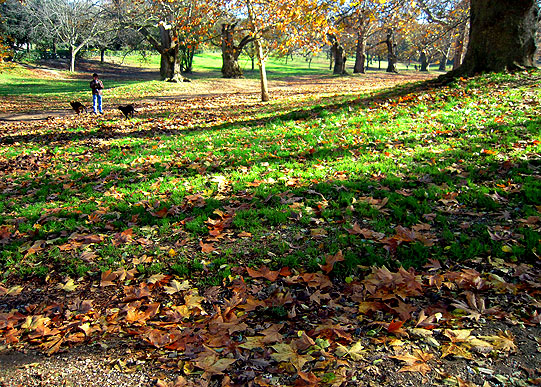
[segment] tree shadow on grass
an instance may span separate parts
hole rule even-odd
[[[382,91],[370,96],[363,96],[339,103],[325,103],[320,106],[298,109],[282,113],[273,110],[273,117],[258,118],[243,120],[237,120],[230,122],[213,125],[197,125],[180,129],[159,129],[112,132],[107,128],[101,128],[84,133],[59,133],[12,135],[6,135],[0,138],[0,145],[7,145],[15,143],[33,143],[46,145],[53,141],[61,141],[65,142],[78,141],[89,139],[117,139],[125,137],[142,138],[160,135],[177,135],[195,131],[207,131],[211,134],[214,132],[239,126],[256,127],[264,125],[270,122],[282,122],[313,119],[319,117],[322,112],[333,112],[350,107],[357,106],[362,108],[371,107],[374,103],[403,96],[415,92],[432,90],[433,86],[429,83],[424,82],[411,85],[396,87],[390,90]],[[163,117],[165,113],[155,114],[146,113],[139,116],[144,119],[150,119]],[[205,109],[205,113],[212,114],[214,110],[217,117],[223,111],[223,107]],[[337,97],[327,97],[328,101]]]
[[[521,179],[534,174],[537,167],[524,161],[510,167],[506,160],[491,159],[488,154],[479,154],[464,163],[461,171],[446,169],[470,153],[474,146],[481,148],[486,139],[478,135],[462,147],[451,148],[437,154],[441,160],[437,168],[428,160],[415,160],[403,176],[372,176],[368,168],[344,179],[330,178],[304,186],[262,183],[247,195],[245,184],[239,181],[239,187],[220,194],[221,198],[213,198],[219,184],[208,181],[206,188],[211,194],[201,207],[186,204],[187,191],[179,188],[174,196],[171,189],[144,194],[152,183],[158,184],[161,177],[167,176],[182,180],[194,178],[201,174],[209,176],[226,174],[241,167],[266,163],[270,169],[278,170],[287,163],[313,164],[325,160],[331,162],[353,154],[359,155],[371,153],[385,158],[385,149],[374,142],[365,144],[349,144],[342,146],[323,144],[312,152],[306,149],[288,150],[289,154],[279,158],[263,152],[239,162],[233,157],[221,158],[219,163],[196,167],[189,158],[178,159],[173,152],[168,160],[143,160],[129,165],[111,163],[105,171],[90,171],[62,175],[45,171],[33,155],[22,155],[0,162],[0,169],[7,175],[23,170],[33,174],[26,187],[10,187],[10,180],[1,179],[4,206],[22,200],[20,208],[35,206],[37,211],[5,213],[0,223],[16,225],[20,222],[40,225],[39,229],[2,242],[5,248],[15,252],[24,242],[61,238],[64,243],[71,233],[99,233],[107,236],[103,244],[96,245],[98,249],[110,244],[117,234],[134,225],[138,227],[168,226],[189,219],[199,219],[203,233],[184,230],[187,234],[193,233],[192,238],[207,238],[206,219],[216,216],[214,210],[244,205],[255,210],[254,215],[270,222],[260,211],[262,207],[279,212],[288,211],[283,200],[287,192],[314,202],[324,196],[326,201],[337,202],[345,200],[340,194],[343,190],[378,199],[390,197],[386,219],[380,219],[381,227],[389,233],[393,224],[414,225],[429,211],[440,212],[439,196],[415,197],[409,204],[393,193],[399,190],[435,191],[430,187],[438,186],[437,190],[460,191],[460,187],[469,183],[496,190],[496,183],[515,178],[517,170],[521,170]],[[244,127],[251,129],[269,124],[269,118],[244,120],[208,126],[197,125],[183,130],[159,129],[114,132],[103,126],[96,131],[7,136],[1,139],[0,144],[29,143],[53,147],[61,144],[88,145],[87,162],[112,150],[110,145],[97,145],[92,141],[127,138],[154,138],[159,135],[188,137],[201,132],[213,136],[226,129]],[[352,106],[370,107],[377,101],[385,101],[412,93],[431,89],[430,84],[421,84],[379,93],[375,96],[304,110],[297,110],[271,117],[273,122],[299,121],[320,117],[324,111],[333,112]],[[453,223],[472,222],[473,217],[485,227],[496,220],[484,215],[504,210],[507,204],[498,197],[487,199],[487,191],[480,191],[458,197],[471,215],[462,210],[453,215]],[[524,206],[534,206],[539,198],[533,185],[528,182],[531,187],[511,198],[520,205],[510,216],[515,220],[525,215]],[[97,197],[107,209],[107,214],[103,214],[103,220],[87,225],[86,220],[100,209],[96,202],[82,212],[78,205],[96,201]],[[510,127],[523,127],[524,121],[518,120],[505,125],[489,125],[484,129],[487,133],[503,131]],[[119,196],[115,201],[102,199],[107,191],[118,189],[133,193]],[[137,155],[143,152],[142,145],[122,145],[121,152]],[[46,231],[53,222],[64,222],[64,231]],[[501,147],[512,147],[512,137],[505,137],[497,144]],[[451,251],[459,255],[463,246],[455,240]],[[416,251],[421,256],[431,256],[441,251],[441,246],[427,253]],[[529,120],[530,128],[540,127],[541,118]],[[333,222],[344,222],[342,215],[329,213]],[[58,214],[38,206],[46,204],[47,208],[62,208]],[[378,253],[381,260],[389,254],[379,248]],[[84,161],[74,158],[75,165],[85,165]],[[471,254],[480,253],[476,244],[471,250]],[[487,244],[491,243],[486,232],[484,236]],[[440,225],[438,231],[441,236],[444,227]],[[75,199],[74,204],[69,206],[71,198]],[[368,219],[369,225],[377,219]],[[158,215],[165,208],[165,214]]]

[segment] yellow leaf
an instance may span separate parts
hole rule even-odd
[[[70,278],[64,285],[60,284],[59,285],[59,289],[63,290],[67,292],[72,292],[79,286],[74,283],[73,279]]]
[[[415,364],[403,366],[399,371],[400,372],[418,372],[422,374],[423,376],[427,374],[427,373],[431,371],[431,368],[425,363],[413,363]]]
[[[468,340],[471,336],[472,329],[468,329],[456,330],[447,329],[444,331],[444,335],[451,339],[452,343],[460,342],[464,342]]]
[[[358,341],[357,343],[352,346],[349,350],[349,354],[352,359],[353,360],[357,361],[362,360],[366,351],[362,345],[361,346],[361,341]]]
[[[337,344],[337,347],[335,351],[335,355],[339,357],[344,357],[349,355],[349,357],[353,360],[358,361],[363,359],[366,352],[360,341],[359,341],[350,348],[349,349],[341,344]]]
[[[446,344],[441,347],[442,354],[441,358],[443,358],[450,355],[453,356],[461,358],[469,359],[473,359],[473,357],[471,353],[464,348],[455,344]]]
[[[496,336],[479,336],[484,340],[488,341],[493,345],[495,350],[506,352],[517,352],[517,347],[514,342],[514,337],[510,332],[506,331],[507,332],[501,332]]]
[[[190,287],[188,280],[184,280],[182,283],[174,279],[174,280],[171,281],[170,286],[165,286],[164,289],[167,294],[174,294],[181,291],[186,290],[188,290]]]
[[[510,253],[514,252],[513,251],[511,247],[507,245],[503,245],[505,246],[501,246],[503,247],[501,248],[503,252]]]
[[[171,248],[168,253],[170,257],[173,257],[177,255],[176,251],[175,250]]]
[[[15,296],[20,294],[22,292],[23,288],[24,287],[18,286],[14,286],[7,290],[6,295],[11,295]]]
[[[252,350],[256,348],[264,348],[264,344],[262,340],[264,339],[264,336],[255,336],[251,337],[246,337],[246,342],[242,344],[239,345],[239,347],[250,350]]]

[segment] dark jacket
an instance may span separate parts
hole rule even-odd
[[[90,83],[90,87],[92,90],[92,94],[102,95],[102,90],[104,87],[102,81],[98,79],[99,80],[92,80]]]

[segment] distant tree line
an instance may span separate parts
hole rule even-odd
[[[259,0],[0,0],[0,45],[13,51],[28,50],[32,47],[55,55],[59,48],[69,51],[69,70],[74,71],[78,54],[85,49],[98,49],[103,57],[106,50],[150,48],[161,55],[160,75],[163,80],[179,81],[192,70],[194,53],[204,47],[215,47],[222,51],[222,75],[227,78],[242,77],[242,70],[238,63],[240,53],[246,52],[258,66],[261,78],[262,100],[268,99],[265,63],[270,54],[288,57],[297,55],[306,57],[308,61],[318,51],[327,50],[333,74],[345,74],[347,60],[353,62],[353,73],[363,73],[374,58],[386,58],[388,72],[397,72],[397,62],[413,63],[420,71],[427,71],[430,63],[438,63],[442,71],[451,63],[455,74],[472,74],[477,72],[528,67],[534,66],[535,38],[539,23],[538,0],[420,0],[412,1],[390,0],[362,0],[351,2],[332,0],[285,0],[272,2]]]

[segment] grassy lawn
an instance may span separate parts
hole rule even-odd
[[[305,57],[294,56],[293,59],[289,58],[272,57],[266,62],[266,66],[269,77],[279,77],[295,76],[313,74],[328,74],[330,70],[329,67],[329,60],[324,53],[319,53],[313,57],[311,62],[307,61]],[[208,73],[219,74],[222,66],[222,58],[220,52],[203,52],[194,55],[193,70],[196,74],[203,73]],[[159,68],[160,64],[160,56],[152,54],[143,56],[134,54],[125,56],[115,54],[110,56],[106,60],[115,63],[122,63],[127,65],[144,67]],[[251,58],[244,54],[239,59],[240,66],[248,78],[259,78],[259,72],[256,59],[253,72]],[[383,60],[379,62],[375,60],[369,64],[368,71],[375,70],[385,70],[387,66],[387,61]],[[399,62],[396,67],[401,71],[413,70],[414,64],[409,65]],[[350,59],[347,63],[347,71],[351,73],[353,72],[354,61]],[[435,70],[435,66],[431,66],[431,70]]]
[[[539,247],[539,233],[524,220],[538,215],[540,184],[538,179],[539,119],[535,113],[540,91],[532,85],[539,74],[500,75],[459,82],[439,90],[410,86],[377,96],[347,95],[324,102],[281,100],[263,106],[242,96],[206,101],[150,107],[129,122],[110,117],[94,121],[67,120],[60,125],[42,124],[3,128],[0,160],[5,167],[1,182],[0,223],[5,238],[0,260],[4,281],[12,277],[83,276],[125,265],[149,255],[153,263],[139,269],[202,277],[202,281],[216,284],[228,277],[233,266],[241,264],[316,269],[326,255],[344,251],[345,261],[337,272],[345,276],[355,275],[363,265],[422,266],[430,259],[460,261],[483,258],[534,261]],[[125,83],[117,88],[139,89],[139,84]],[[54,86],[55,94],[64,93],[62,81]],[[66,84],[67,93],[76,93],[74,85]]]
[[[56,358],[68,366],[90,354],[98,368],[152,385],[278,385],[371,385],[488,385],[538,385],[539,370],[529,369],[539,362],[539,296],[541,121],[539,114],[541,71],[461,78],[446,86],[418,82],[389,87],[415,75],[328,76],[321,62],[320,73],[301,72],[302,82],[295,83],[292,70],[277,62],[271,66],[274,78],[271,102],[260,102],[256,79],[228,81],[215,78],[217,57],[189,83],[175,86],[154,81],[108,80],[106,115],[64,115],[41,120],[0,123],[0,338],[0,383],[18,380],[27,385],[60,384],[59,377],[86,380],[86,376],[49,371]],[[54,78],[25,68],[2,72],[0,86],[4,108],[18,113],[30,108],[43,111],[72,99],[85,98],[87,80]],[[126,120],[110,106],[123,101],[137,101],[135,118]],[[11,360],[33,347],[53,356],[29,360],[27,367]],[[94,385],[114,385],[105,371],[107,380]]]

